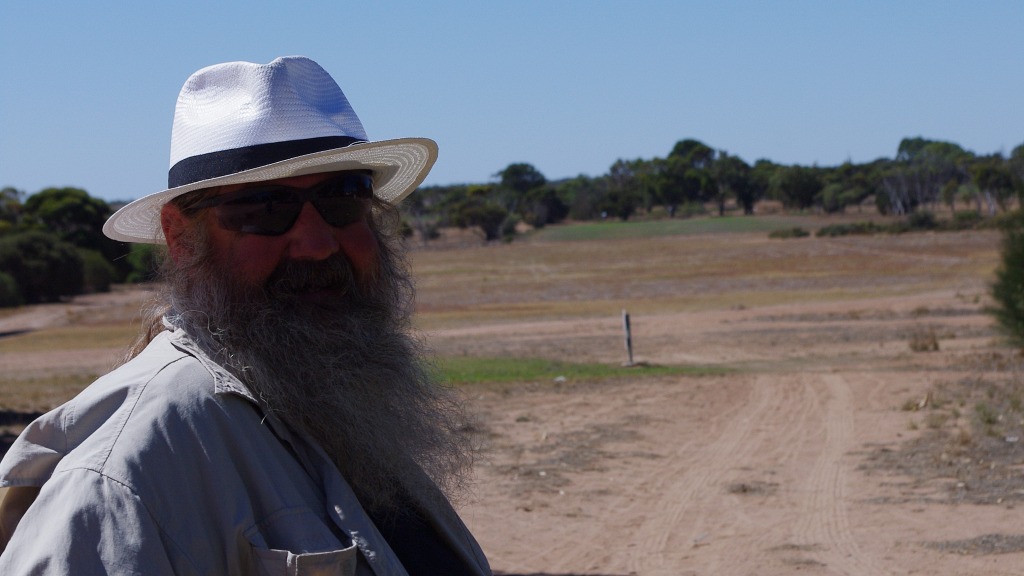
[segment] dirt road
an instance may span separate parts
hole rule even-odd
[[[910,480],[866,465],[868,454],[892,449],[919,433],[914,413],[900,407],[925,397],[933,381],[957,377],[959,359],[983,353],[993,342],[989,318],[960,294],[942,290],[930,295],[836,304],[790,306],[633,318],[637,345],[647,362],[716,364],[725,360],[742,369],[726,375],[645,379],[571,385],[548,383],[475,392],[472,401],[483,423],[484,460],[478,468],[478,488],[465,512],[497,571],[512,574],[770,575],[775,574],[1018,574],[1024,571],[1024,553],[1003,549],[1001,554],[948,553],[952,543],[1021,534],[1019,511],[1012,506],[979,506],[945,503],[950,480],[921,487]],[[578,321],[530,326],[522,330],[506,325],[436,333],[433,339],[442,350],[479,349],[489,337],[526,355],[566,354],[584,326]],[[943,334],[942,354],[915,353],[908,347],[908,334],[925,327]],[[590,324],[588,333],[603,335],[613,347],[621,328],[612,320]],[[579,360],[591,359],[593,351],[583,346],[576,351]]]

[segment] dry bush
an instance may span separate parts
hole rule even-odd
[[[934,352],[939,351],[939,340],[935,329],[931,328],[917,329],[912,332],[909,343],[910,349],[915,352]]]

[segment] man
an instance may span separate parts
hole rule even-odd
[[[172,132],[170,188],[128,204],[109,219],[103,232],[121,241],[166,243],[165,289],[158,307],[124,364],[27,428],[0,464],[0,486],[10,487],[0,510],[0,541],[7,541],[0,562],[1,574],[490,574],[484,555],[447,500],[458,495],[471,462],[459,404],[436,381],[409,326],[413,289],[396,240],[395,204],[420,184],[436,158],[436,144],[423,138],[370,142],[341,89],[319,65],[305,58],[288,57],[264,65],[236,62],[201,69],[186,82],[178,99]]]

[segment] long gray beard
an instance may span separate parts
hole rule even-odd
[[[241,379],[265,408],[313,437],[322,446],[367,508],[379,514],[396,513],[409,494],[436,495],[432,482],[451,500],[462,494],[473,457],[465,431],[465,414],[455,395],[440,385],[410,327],[412,288],[404,262],[384,245],[378,272],[368,279],[357,280],[343,255],[324,262],[289,262],[273,274],[264,287],[243,287],[232,282],[229,272],[217,270],[201,257],[190,271],[182,270],[169,284],[172,309],[170,321],[188,332],[210,355]],[[340,287],[347,291],[341,302],[320,305],[305,303],[294,296],[304,288]]]

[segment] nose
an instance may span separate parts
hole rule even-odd
[[[286,233],[288,238],[288,254],[291,259],[298,260],[323,260],[338,252],[341,247],[336,234],[337,230],[327,223],[311,203],[306,202],[292,228]]]

